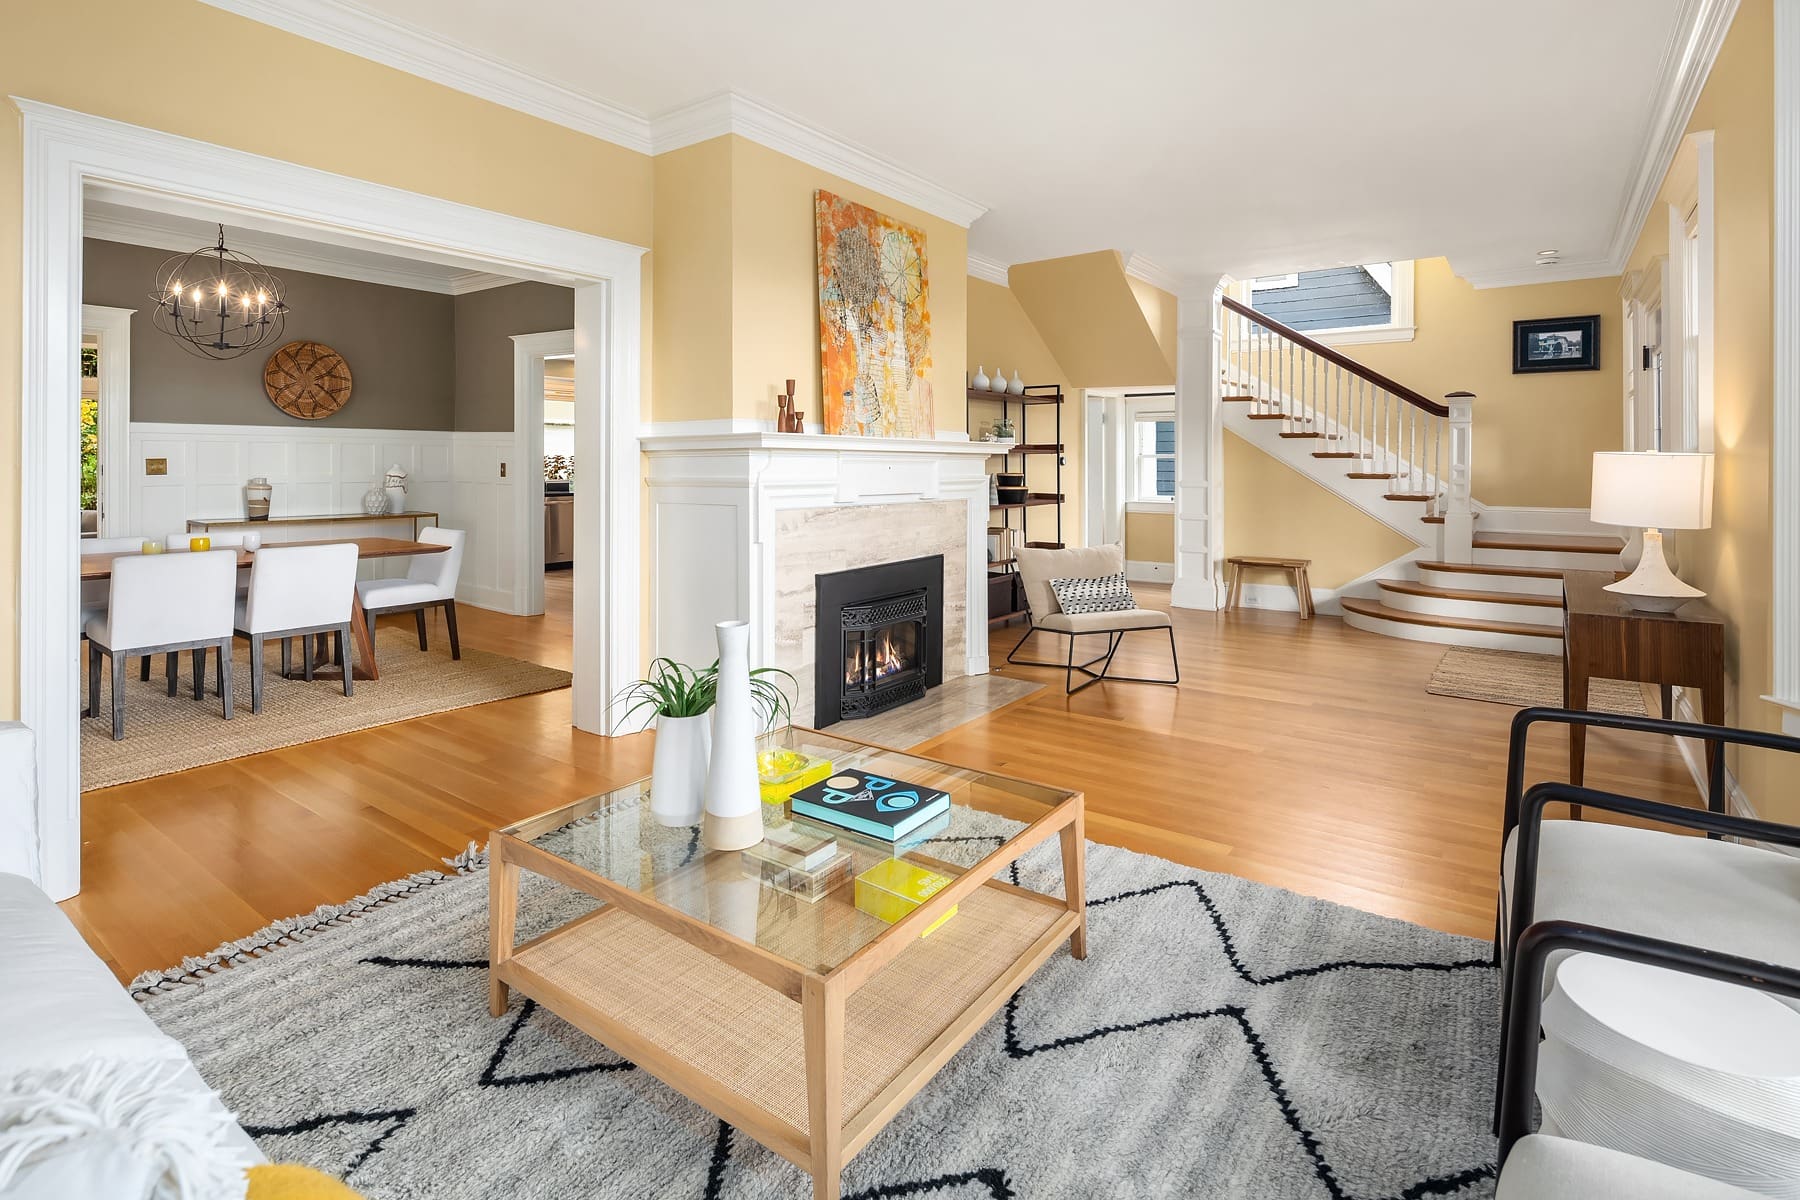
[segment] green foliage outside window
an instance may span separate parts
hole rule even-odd
[[[95,510],[97,501],[98,434],[98,401],[84,397],[81,401],[81,420],[79,440],[81,469],[80,501],[82,510]]]

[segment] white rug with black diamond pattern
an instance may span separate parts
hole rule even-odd
[[[1112,847],[1089,846],[1090,956],[1081,963],[1060,951],[845,1170],[846,1197],[959,1199],[1141,1197],[1367,1200],[1491,1196],[1495,1145],[1486,1128],[1496,1054],[1496,982],[1485,944]],[[463,876],[423,875],[244,940],[237,951],[284,938],[283,945],[225,970],[141,978],[137,988],[149,1014],[178,1040],[273,1160],[305,1162],[342,1177],[372,1200],[524,1198],[804,1200],[811,1190],[802,1172],[522,998],[499,1020],[486,1013],[487,878],[478,866]],[[521,938],[590,904],[527,874]],[[1060,895],[1060,861],[1054,841],[1019,864],[1019,882]],[[932,853],[973,862],[987,844],[939,845]]]

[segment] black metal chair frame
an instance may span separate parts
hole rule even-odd
[[[1503,1166],[1514,1146],[1533,1129],[1542,1003],[1542,978],[1551,954],[1566,951],[1590,952],[1752,988],[1791,999],[1800,999],[1800,970],[1618,930],[1562,921],[1539,922],[1521,933],[1514,945],[1513,969],[1508,991],[1498,1088],[1499,1163]]]
[[[1037,626],[1028,599],[1025,610],[1028,628],[1007,657],[1008,664],[1062,668],[1065,672],[1065,695],[1071,695],[1103,681],[1146,683],[1173,686],[1180,682],[1179,663],[1172,623],[1168,625],[1137,626],[1113,630],[1102,630],[1080,633]],[[1151,631],[1167,631],[1169,639],[1174,678],[1129,677],[1110,674],[1111,663],[1126,633]],[[1016,657],[1027,640],[1036,633],[1059,635],[1068,639],[1066,660],[1061,663],[1050,660],[1024,659]],[[1076,639],[1084,636],[1105,636],[1110,640],[1106,651],[1082,663],[1076,663],[1073,657]],[[1080,685],[1073,685],[1073,676],[1077,671],[1088,678]],[[1095,663],[1103,664],[1097,673],[1091,669]]]

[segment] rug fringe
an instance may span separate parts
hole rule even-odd
[[[187,957],[178,965],[161,971],[145,971],[134,978],[126,987],[137,1001],[203,983],[207,977],[289,946],[297,945],[330,929],[346,926],[370,911],[404,900],[430,887],[457,877],[429,869],[378,885],[345,903],[319,906],[311,912],[279,920],[243,938],[225,942],[207,954]],[[459,860],[471,853],[465,850]]]
[[[458,854],[440,860],[459,875],[466,875],[488,868],[489,858],[486,845],[471,840],[466,848]]]

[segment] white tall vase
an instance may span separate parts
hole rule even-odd
[[[691,826],[701,822],[712,739],[712,713],[683,717],[657,716],[651,787],[651,813],[659,824],[672,827]]]
[[[716,624],[719,665],[714,713],[713,748],[706,779],[702,842],[709,849],[719,851],[742,850],[763,840],[760,791],[756,757],[756,719],[750,691],[748,660],[749,625],[743,621],[729,621]]]

